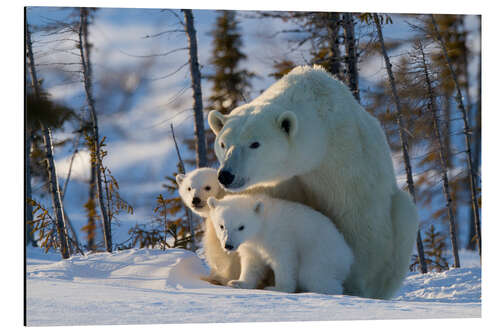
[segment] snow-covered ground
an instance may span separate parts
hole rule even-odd
[[[111,253],[91,254],[85,257],[75,256],[63,262],[56,253],[43,254],[39,249],[29,248],[27,252],[27,325],[32,326],[65,325],[133,324],[285,321],[427,318],[464,318],[481,316],[481,273],[478,254],[469,252],[461,252],[462,268],[444,272],[426,274],[410,273],[400,291],[393,300],[377,300],[346,296],[330,296],[311,293],[289,294],[258,290],[244,290],[212,285],[200,280],[200,276],[208,272],[204,262],[192,252],[175,249],[165,251],[157,250],[135,249]]]

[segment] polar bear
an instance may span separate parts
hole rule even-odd
[[[374,298],[390,298],[399,288],[408,270],[409,260],[414,244],[418,220],[416,208],[407,193],[399,189],[397,185],[389,147],[384,133],[378,121],[364,110],[354,98],[348,88],[320,67],[301,66],[294,69],[250,103],[237,107],[228,116],[212,110],[208,118],[211,129],[216,134],[215,151],[221,165],[218,172],[219,181],[227,191],[241,192],[258,185],[279,188],[278,197],[288,195],[288,188],[282,182],[298,182],[305,193],[303,203],[317,210],[330,218],[341,232],[354,253],[355,259],[350,275],[344,283],[345,294]]]
[[[304,205],[263,195],[234,195],[218,200],[212,197],[207,200],[210,211],[210,217],[222,246],[231,253],[237,251],[241,259],[241,274],[238,280],[229,281],[228,286],[251,289],[261,280],[267,266],[271,267],[275,275],[275,285],[266,287],[265,289],[292,293],[297,291],[330,294],[341,294],[343,290],[342,283],[348,275],[353,259],[353,254],[342,236],[328,218],[320,213]]]
[[[222,198],[225,192],[217,181],[217,170],[212,168],[198,168],[186,174],[180,174],[176,175],[176,179],[179,189],[179,194],[185,205],[198,215],[205,219],[205,231],[203,235],[203,245],[205,253],[205,257],[210,268],[210,276],[202,278],[207,281],[216,284],[226,285],[228,281],[233,280],[238,278],[240,274],[240,259],[238,254],[234,252],[230,253],[226,251],[221,247],[218,239],[212,224],[209,220],[209,208],[207,204],[208,197]]]

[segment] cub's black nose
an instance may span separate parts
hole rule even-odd
[[[218,175],[218,179],[221,184],[225,186],[230,185],[233,181],[235,177],[232,173],[226,170],[221,170]]]
[[[225,244],[225,249],[228,250],[232,250],[234,247],[233,246],[229,244]]]
[[[200,198],[196,197],[195,196],[192,200],[192,204],[195,205],[197,205],[201,203],[201,202]]]

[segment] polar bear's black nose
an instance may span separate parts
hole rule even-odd
[[[218,175],[218,179],[221,184],[225,186],[230,185],[233,181],[235,177],[232,173],[226,170],[221,170]]]
[[[228,250],[232,250],[234,247],[230,244],[225,244],[225,249]]]
[[[197,205],[201,203],[201,202],[200,198],[196,197],[195,196],[192,200],[192,204],[195,205]]]

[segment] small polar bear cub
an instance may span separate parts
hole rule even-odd
[[[205,231],[203,237],[203,242],[206,259],[210,268],[210,276],[202,278],[210,283],[217,284],[226,285],[229,280],[237,279],[240,275],[240,259],[238,253],[229,253],[221,247],[212,223],[209,220],[209,213],[210,209],[207,205],[207,198],[212,197],[221,198],[226,194],[218,182],[217,177],[217,170],[212,168],[198,168],[186,174],[177,174],[176,181],[179,187],[179,194],[184,203],[196,214],[206,219],[205,224]]]
[[[213,197],[207,200],[210,211],[210,217],[222,247],[231,252],[237,251],[241,259],[241,274],[238,280],[229,281],[228,286],[251,289],[255,287],[268,265],[274,270],[275,284],[264,289],[286,292],[314,292],[328,294],[341,294],[343,290],[343,282],[348,276],[353,260],[353,253],[334,225],[327,217],[305,205],[261,195],[233,195],[219,200]]]
[[[198,168],[187,174],[178,174],[176,177],[176,181],[179,187],[179,193],[184,203],[194,212],[198,215],[205,218],[209,216],[209,209],[206,202],[209,197],[221,198],[225,193],[225,192],[217,181],[217,170],[212,168]]]

